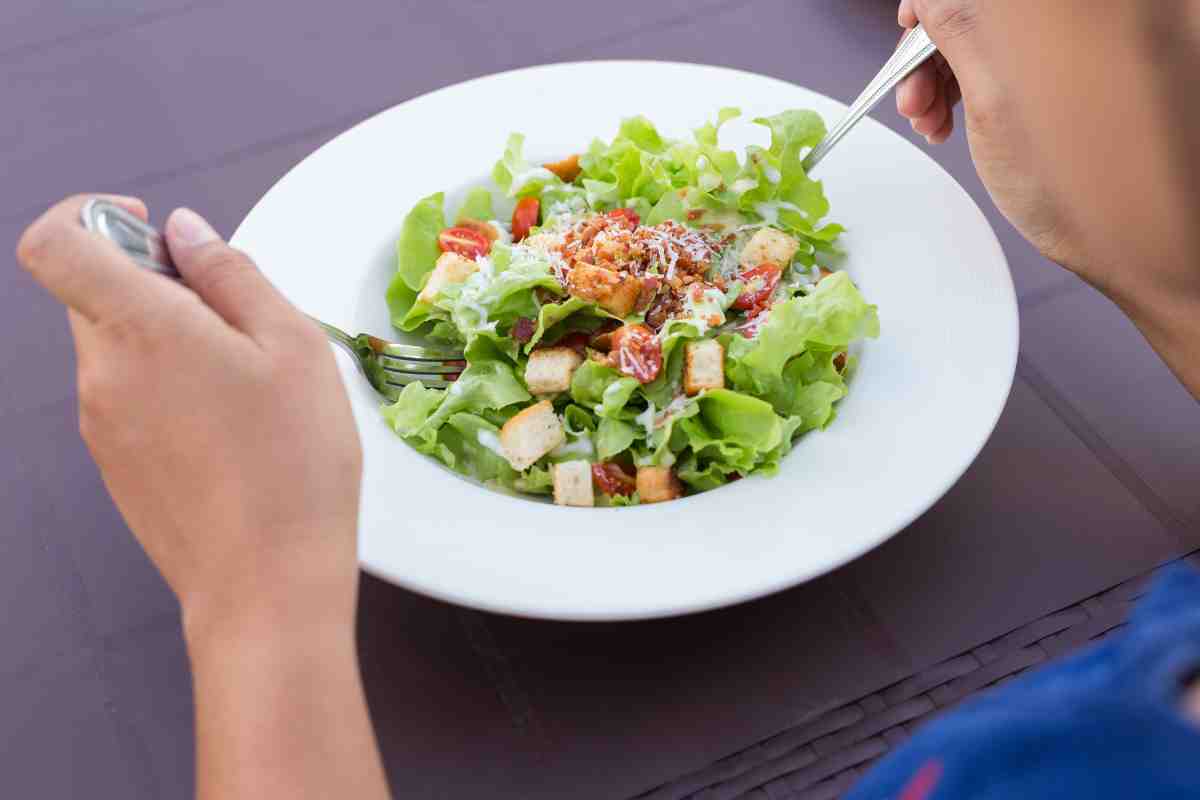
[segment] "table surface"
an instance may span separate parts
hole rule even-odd
[[[1130,325],[1106,300],[1036,255],[992,208],[960,137],[932,153],[975,197],[1001,236],[1019,290],[1023,342],[1016,383],[995,435],[973,467],[938,505],[885,546],[833,574],[762,601],[692,617],[633,624],[561,624],[505,618],[459,609],[364,578],[360,618],[361,649],[369,696],[391,779],[405,797],[621,798],[646,792],[941,662],[1200,547],[1200,410]],[[382,108],[465,78],[536,63],[603,58],[645,58],[709,62],[774,75],[849,102],[872,75],[897,39],[893,0],[609,0],[605,4],[509,2],[392,3],[375,0],[317,3],[199,0],[8,0],[0,33],[0,92],[7,114],[0,131],[0,242],[14,244],[21,229],[46,205],[68,192],[99,190],[140,194],[158,218],[185,202],[210,216],[227,234],[280,174],[336,133]],[[187,797],[193,778],[190,681],[176,603],[126,530],[78,436],[71,342],[61,309],[13,265],[0,274],[0,663],[0,773],[13,796]],[[909,126],[885,106],[875,116],[910,137]]]

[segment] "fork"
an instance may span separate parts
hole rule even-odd
[[[427,387],[445,388],[450,386],[466,366],[463,351],[454,349],[420,346],[390,342],[368,334],[351,335],[332,325],[310,316],[332,342],[340,346],[352,355],[358,367],[372,387],[385,399],[394,401],[406,385],[419,381]],[[87,229],[108,239],[119,247],[139,266],[174,280],[182,281],[182,277],[171,260],[167,246],[158,231],[119,206],[100,198],[92,198],[82,208],[82,222]]]
[[[810,173],[856,124],[882,101],[899,83],[933,55],[937,49],[922,25],[918,24],[904,35],[892,56],[859,97],[852,104],[843,118],[810,152],[802,164],[806,173]]]

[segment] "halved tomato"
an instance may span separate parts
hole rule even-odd
[[[644,385],[656,380],[661,370],[663,359],[660,341],[647,326],[639,324],[626,324],[612,334],[612,349],[611,356],[618,371],[635,379]]]
[[[534,197],[525,197],[520,200],[514,209],[512,217],[512,236],[514,241],[518,242],[524,239],[532,228],[538,224],[540,209],[540,201]]]
[[[733,307],[740,310],[750,310],[766,305],[780,281],[782,270],[776,264],[766,263],[743,272],[738,276],[744,285],[741,293],[733,303]]]
[[[599,488],[601,492],[609,496],[631,496],[636,490],[636,479],[624,471],[618,464],[611,462],[606,462],[592,465],[592,473],[594,484]]]
[[[456,223],[456,227],[460,227],[467,228],[480,234],[486,238],[489,242],[495,242],[500,235],[496,227],[484,221],[468,218],[463,218]]]
[[[468,258],[475,258],[486,255],[490,252],[491,244],[485,236],[467,227],[456,226],[442,231],[438,237],[438,246],[444,252],[453,252]]]
[[[621,207],[606,213],[607,217],[621,222],[631,229],[638,227],[640,224],[640,215],[634,209]]]

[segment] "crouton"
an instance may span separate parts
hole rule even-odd
[[[548,163],[544,165],[546,169],[553,173],[565,183],[571,183],[578,177],[581,172],[580,158],[579,154],[574,154],[558,162]]]
[[[681,483],[669,467],[663,467],[644,466],[638,468],[636,480],[638,494],[642,502],[647,503],[665,502],[679,498],[683,495],[683,487]]]
[[[685,350],[684,390],[689,397],[708,389],[724,388],[724,348],[716,339],[705,339],[687,343]]]
[[[418,300],[424,303],[432,304],[439,292],[446,286],[463,282],[473,273],[479,269],[477,263],[473,260],[452,252],[444,252],[438,259],[424,287],[418,295]]]
[[[534,350],[530,355],[525,371],[525,381],[529,391],[536,395],[552,394],[569,390],[574,372],[583,361],[582,356],[575,350],[569,347],[559,346]]]
[[[568,290],[571,295],[594,302],[615,316],[623,318],[631,313],[636,304],[642,289],[642,282],[634,276],[584,263],[576,264],[569,275]]]
[[[766,263],[772,263],[784,268],[788,266],[799,247],[799,242],[791,236],[769,227],[764,227],[759,230],[744,247],[740,257],[740,263],[743,268],[750,269]]]
[[[591,507],[595,504],[591,464],[585,460],[576,460],[557,464],[552,468],[554,501],[557,505],[581,507]]]
[[[520,412],[505,423],[500,432],[500,445],[505,458],[515,470],[524,471],[544,455],[565,442],[565,434],[562,425],[549,400],[544,400]]]

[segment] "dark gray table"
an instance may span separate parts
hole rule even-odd
[[[1075,641],[1113,624],[1097,599],[1046,620],[1045,616],[1200,547],[1200,410],[1126,321],[1101,297],[1035,255],[990,207],[961,139],[933,153],[982,204],[1003,239],[1021,298],[1023,347],[1015,389],[996,434],[976,464],[940,504],[886,546],[832,575],[761,602],[689,618],[627,625],[568,625],[501,618],[453,608],[366,578],[361,609],[362,650],[370,697],[392,779],[406,797],[620,798],[666,784],[655,796],[834,796],[838,787],[827,782],[808,795],[813,759],[869,735],[874,744],[838,769],[885,750],[913,718],[972,687],[954,675],[990,666],[1005,641],[1029,654],[994,662],[1010,671],[1063,648],[1028,642]],[[0,32],[0,242],[10,243],[41,208],[68,191],[105,190],[140,194],[158,215],[186,202],[230,231],[264,190],[293,163],[346,127],[381,108],[461,79],[538,62],[601,58],[649,58],[720,63],[785,78],[848,101],[873,73],[897,37],[891,0],[612,0],[596,3],[382,2],[6,0]],[[193,774],[189,677],[175,603],[128,533],[77,436],[72,353],[62,311],[8,259],[0,284],[0,764],[6,797],[187,797]],[[833,734],[798,752],[787,748],[838,728],[856,731],[850,739]],[[907,135],[909,127],[887,108],[877,116]],[[936,675],[873,692],[933,666]]]

